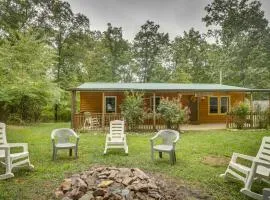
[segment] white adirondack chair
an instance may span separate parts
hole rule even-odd
[[[104,154],[108,153],[107,152],[107,149],[114,148],[122,148],[124,149],[126,154],[128,154],[128,147],[126,138],[126,134],[124,134],[124,121],[119,120],[115,120],[110,122],[110,131],[108,135],[107,133],[106,140]]]
[[[7,143],[6,134],[6,126],[4,123],[0,123],[0,162],[6,169],[6,170],[5,174],[1,174],[0,176],[0,180],[1,180],[9,178],[14,177],[14,174],[12,172],[13,168],[22,167],[27,167],[32,170],[34,167],[30,162],[29,158],[28,145],[27,143]],[[17,153],[12,153],[10,152],[11,148],[19,148],[17,147],[22,147],[24,151]]]
[[[263,200],[263,195],[251,191],[251,187],[254,180],[258,178],[268,183],[269,178],[270,174],[270,137],[264,137],[261,144],[260,148],[256,156],[256,157],[249,156],[237,153],[233,153],[233,155],[227,169],[224,174],[221,174],[221,177],[225,177],[229,175],[230,174],[231,175],[235,178],[240,180],[244,182],[244,187],[240,191],[246,195],[254,199],[261,200]],[[238,158],[239,158],[250,161],[252,163],[250,167],[238,163]]]

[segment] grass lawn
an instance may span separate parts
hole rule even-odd
[[[150,157],[150,146],[149,139],[154,134],[136,134],[128,135],[129,155],[125,156],[123,152],[115,151],[109,151],[108,155],[103,156],[105,138],[104,134],[80,133],[79,156],[78,160],[68,157],[68,152],[66,151],[59,154],[57,161],[51,161],[52,149],[50,137],[50,133],[54,128],[63,127],[69,127],[69,124],[61,123],[55,124],[41,124],[33,126],[22,127],[14,126],[8,126],[7,131],[8,142],[28,142],[31,162],[35,167],[35,172],[29,172],[26,170],[20,170],[14,173],[16,178],[0,181],[0,199],[52,199],[54,189],[59,186],[65,176],[69,174],[88,169],[91,164],[130,167],[138,167],[148,172],[161,173],[167,176],[184,181],[189,185],[211,194],[215,199],[234,200],[248,199],[238,191],[242,188],[241,182],[225,181],[218,176],[225,171],[226,165],[215,167],[201,163],[204,156],[218,156],[231,157],[233,152],[238,152],[250,155],[255,155],[260,145],[261,140],[263,136],[270,135],[270,131],[207,131],[187,132],[181,135],[181,139],[177,145],[177,163],[173,166],[170,165],[168,156],[164,156],[162,161],[151,162]],[[255,189],[261,191],[262,187],[261,183],[256,183]]]

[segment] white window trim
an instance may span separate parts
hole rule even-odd
[[[104,104],[105,108],[105,113],[117,113],[117,96],[105,96],[105,100]],[[107,112],[107,107],[106,102],[107,98],[114,98],[115,100],[115,109],[114,107],[115,112]]]

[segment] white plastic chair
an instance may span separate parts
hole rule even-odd
[[[28,145],[27,143],[7,143],[6,134],[6,126],[4,123],[0,123],[0,162],[6,169],[6,170],[5,174],[1,174],[0,176],[0,180],[10,178],[15,176],[12,172],[13,168],[22,167],[27,167],[32,170],[34,167],[30,162],[29,158]],[[15,153],[11,153],[11,149],[14,148],[22,148],[20,147],[24,148],[22,152]]]
[[[254,157],[237,153],[234,153],[225,173],[220,175],[221,177],[225,177],[229,175],[229,174],[233,176],[233,178],[243,181],[245,187],[240,190],[240,191],[246,195],[252,198],[259,200],[263,200],[263,195],[251,191],[251,187],[254,180],[258,178],[268,183],[269,183],[270,169],[270,137],[264,137],[261,144],[260,148],[256,156],[257,157]],[[241,164],[238,161],[239,158],[251,162],[251,167]]]
[[[168,129],[164,130],[160,130],[154,137],[150,139],[151,145],[151,157],[154,162],[154,152],[157,151],[159,152],[159,157],[162,158],[162,152],[167,153],[170,155],[170,160],[172,165],[176,163],[176,156],[175,151],[176,143],[179,139],[179,132],[174,130]],[[162,140],[162,144],[154,145],[154,140],[159,139],[157,138],[161,138]]]
[[[53,147],[53,160],[55,160],[56,159],[57,151],[61,149],[69,149],[69,155],[72,156],[72,151],[74,148],[75,154],[75,158],[79,157],[78,156],[78,149],[79,137],[75,132],[74,130],[67,128],[59,128],[61,129],[56,129],[52,131],[51,136]],[[70,141],[71,137],[75,137],[77,142],[73,143]]]
[[[108,135],[107,133],[106,140],[104,154],[106,154],[108,149],[115,148],[122,148],[124,149],[126,154],[128,154],[128,147],[126,138],[126,134],[124,134],[124,121],[119,120],[115,120],[110,122],[110,131]]]

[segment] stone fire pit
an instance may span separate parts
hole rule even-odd
[[[193,199],[212,199],[209,195],[205,195],[198,191],[192,191],[182,186],[178,186],[173,184],[164,182],[158,178],[150,177],[138,168],[126,168],[104,167],[93,167],[86,171],[79,174],[75,174],[65,180],[55,192],[56,198],[64,200],[133,200],[155,200],[157,199],[162,200],[169,199],[173,200],[188,199],[192,198]]]

